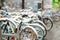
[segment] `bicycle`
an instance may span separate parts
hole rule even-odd
[[[45,15],[43,14],[42,11],[40,15],[38,14],[38,18],[39,18],[39,20],[43,21],[43,23],[46,25],[46,29],[47,31],[50,31],[52,28],[53,27],[53,21],[51,17],[49,17],[50,14],[45,16]],[[40,16],[41,15],[41,16]]]

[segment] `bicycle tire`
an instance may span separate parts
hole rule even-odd
[[[10,31],[14,31],[14,30],[16,26],[14,22],[6,18],[1,18],[0,21],[2,22],[7,21],[7,25],[8,25],[10,26],[8,22],[12,23],[13,27],[11,28],[14,29]],[[6,26],[6,24],[1,23],[1,28],[3,29],[0,29],[4,31],[3,28],[5,24]],[[3,24],[3,25],[2,26],[2,24]],[[5,28],[5,30],[6,30],[6,29]],[[9,30],[8,29],[8,31],[9,31]]]
[[[45,20],[49,20],[51,23],[50,28],[48,29],[46,28],[47,31],[50,31],[51,30],[53,26],[53,22],[50,18],[46,17],[44,18],[43,19],[44,24],[46,24],[45,21]],[[48,25],[46,25],[46,26],[47,26]]]
[[[44,37],[46,37],[47,33],[47,31],[44,25],[40,23],[39,24],[45,28],[45,33]]]
[[[60,16],[58,15],[54,15],[53,17],[53,21],[56,22],[60,21]]]
[[[44,32],[42,28],[40,27],[41,25],[40,26],[32,24],[28,25],[31,26],[37,31],[39,40],[42,40],[44,37]],[[38,33],[38,31],[39,31],[39,32]]]
[[[42,26],[43,26],[45,30],[45,34],[44,37],[46,37],[47,33],[47,31],[45,27],[46,27],[44,23],[42,22],[43,23],[39,22],[35,22],[33,23],[37,23]]]
[[[22,37],[22,35],[26,35],[24,34],[25,32],[28,32],[29,28],[30,30],[33,30],[31,31],[36,36],[37,39],[38,35],[36,31],[33,27],[30,26],[24,26],[22,29],[20,35]],[[28,29],[27,31],[25,30]],[[28,35],[28,36],[30,36]],[[30,32],[30,31],[29,31]],[[32,31],[33,31],[33,32]],[[24,32],[24,33],[23,32]],[[32,37],[33,37],[33,36]],[[21,38],[20,39],[21,39]]]

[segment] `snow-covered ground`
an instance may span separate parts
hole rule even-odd
[[[51,31],[49,31],[46,37],[47,40],[60,40],[60,22],[54,22],[54,25]]]

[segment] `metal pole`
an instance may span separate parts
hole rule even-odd
[[[22,0],[22,9],[24,9],[25,5],[24,7],[25,0]]]
[[[42,10],[44,10],[44,0],[42,0]]]

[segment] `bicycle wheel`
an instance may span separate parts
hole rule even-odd
[[[3,33],[14,33],[14,28],[15,30],[16,26],[13,21],[8,20],[8,19],[3,18],[1,19],[0,20],[0,28],[1,28]]]
[[[34,20],[36,21],[32,23],[37,23],[43,27],[41,27],[44,31],[44,37],[46,37],[47,33],[47,31],[45,27],[47,26],[42,22],[43,21],[37,20],[38,21]]]
[[[56,22],[60,21],[60,16],[58,15],[54,15],[53,17],[53,21]]]
[[[37,28],[39,32],[40,30],[40,34],[38,35],[45,37],[47,34],[47,32],[43,26],[37,23],[33,24],[29,24],[37,30]]]
[[[38,35],[36,31],[33,27],[29,26],[24,26],[26,27],[22,28],[22,30],[20,34],[20,39],[18,40],[36,40],[38,36],[36,35]]]
[[[44,22],[46,26],[46,30],[49,31],[52,29],[53,25],[53,21],[49,18],[43,18],[43,22]]]

